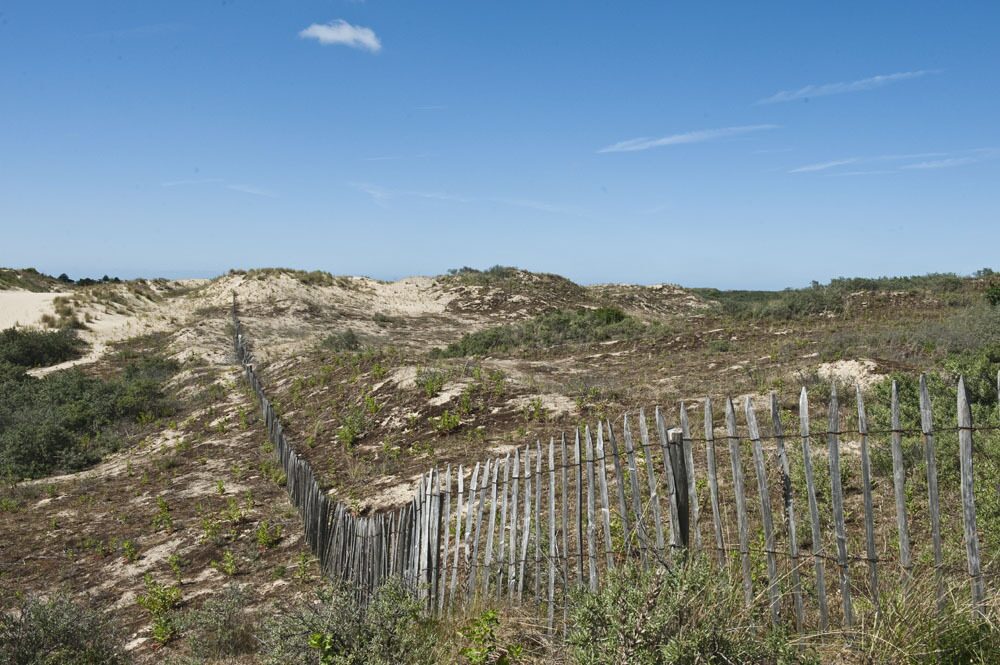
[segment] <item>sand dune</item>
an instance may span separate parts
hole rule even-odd
[[[55,311],[52,303],[55,298],[70,294],[54,292],[40,293],[15,290],[1,290],[0,295],[0,330],[18,326],[38,326],[42,315],[51,314]]]

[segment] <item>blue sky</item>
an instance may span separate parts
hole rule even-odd
[[[388,278],[500,263],[563,274],[583,283],[621,281],[743,288],[780,288],[843,275],[908,274],[996,267],[1000,235],[1000,7],[997,3],[744,3],[336,2],[37,2],[0,4],[0,264],[82,275],[211,276],[232,267],[285,266]]]

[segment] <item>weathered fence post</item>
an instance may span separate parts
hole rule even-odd
[[[706,397],[704,407],[704,428],[706,444],[706,457],[713,522],[717,556],[720,567],[725,567],[726,559],[725,548],[719,501],[719,492],[717,476],[717,463],[715,447],[712,403],[710,398]]]
[[[872,601],[877,615],[881,612],[877,566],[877,554],[874,530],[874,511],[872,495],[872,487],[867,418],[860,384],[856,384],[856,398],[858,413],[858,428],[861,439],[861,459],[863,496],[865,517],[866,553],[868,562]]]
[[[770,497],[761,438],[751,397],[747,396],[744,405],[749,434],[752,444],[754,465],[757,478],[761,509],[761,515],[764,532],[768,581],[768,591],[772,623],[776,625],[780,622],[780,593],[778,587],[776,553]]]
[[[926,473],[934,562],[937,602],[938,610],[942,612],[945,602],[945,590],[944,586],[942,544],[941,539],[938,483],[933,428],[933,419],[932,408],[927,388],[925,374],[920,375],[920,401],[921,425],[925,446]]]
[[[970,577],[973,609],[974,615],[982,616],[985,593],[981,571],[974,494],[972,419],[965,386],[964,377],[960,377],[957,392],[957,402],[960,452],[961,492],[963,507],[963,516],[964,538],[967,552],[968,572]]]
[[[799,572],[799,551],[797,539],[796,522],[789,463],[784,441],[784,437],[777,397],[776,393],[772,391],[770,395],[772,423],[782,477],[782,494],[787,522],[791,563],[791,577],[796,627],[797,631],[802,631],[804,623],[804,610]]]
[[[839,407],[835,383],[831,388],[831,394],[829,410],[828,444],[832,502],[838,551],[839,576],[845,624],[849,629],[853,624],[853,610],[849,570],[841,474],[840,466],[839,431]]]
[[[905,488],[905,472],[902,448],[902,431],[900,421],[900,412],[897,383],[894,379],[891,388],[891,450],[893,469],[894,497],[895,502],[900,560],[900,565],[903,571],[903,585],[908,590],[912,577],[912,563],[907,518]]]
[[[824,632],[828,627],[828,612],[823,554],[822,539],[813,472],[811,448],[808,397],[804,386],[800,394],[799,408],[800,426],[802,440],[804,473],[806,477],[807,493],[811,522],[812,552],[815,570],[817,599],[819,608],[820,628]]]
[[[593,445],[589,425],[585,429],[585,447],[587,471],[587,528],[588,572],[589,590],[596,593],[598,589],[597,559],[596,555],[595,502],[594,490],[595,478]]]
[[[647,422],[644,412],[641,408],[639,414],[640,436],[647,474],[647,485],[649,493],[655,530],[656,546],[655,558],[662,562],[663,560],[665,546],[657,482],[653,461]]]
[[[751,567],[749,552],[749,543],[748,524],[745,500],[744,479],[735,418],[735,412],[731,398],[727,398],[726,405],[726,422],[733,478],[738,524],[740,553],[745,602],[747,606],[751,606],[753,597]]]

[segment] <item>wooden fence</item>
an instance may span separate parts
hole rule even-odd
[[[855,597],[878,609],[886,575],[905,586],[915,573],[912,530],[931,543],[919,553],[934,572],[936,601],[943,605],[957,578],[967,580],[973,611],[982,611],[986,596],[974,491],[972,419],[963,378],[958,380],[957,427],[937,433],[957,437],[957,487],[946,488],[956,505],[947,505],[948,524],[943,533],[935,431],[926,381],[920,381],[920,431],[907,430],[900,425],[900,399],[893,383],[890,430],[870,431],[861,389],[855,393],[856,428],[843,428],[838,394],[832,390],[825,431],[812,429],[807,391],[802,388],[798,408],[799,433],[786,434],[777,395],[770,395],[770,432],[762,435],[752,398],[724,402],[724,428],[716,428],[711,399],[701,402],[705,425],[696,437],[683,402],[678,411],[678,427],[668,427],[666,414],[656,407],[650,424],[643,409],[614,422],[602,421],[544,444],[538,442],[472,465],[428,470],[408,504],[388,512],[359,517],[321,490],[307,461],[291,446],[255,372],[253,360],[233,302],[234,349],[260,405],[270,441],[287,476],[287,491],[304,522],[306,538],[327,577],[351,583],[363,603],[387,578],[400,578],[434,613],[450,613],[481,605],[484,601],[533,602],[543,609],[550,629],[563,620],[569,591],[578,586],[597,592],[608,572],[632,560],[644,567],[671,566],[689,556],[706,556],[741,586],[748,605],[764,597],[772,620],[793,622],[799,631],[853,626]],[[891,489],[873,480],[872,457],[876,437],[881,463],[891,467]],[[944,559],[943,534],[962,539],[961,558]],[[749,449],[756,493],[747,491],[743,456]],[[841,480],[855,473],[861,496],[847,494]],[[907,493],[907,482],[922,486],[927,497],[919,501]],[[722,442],[728,450],[728,466],[719,467]],[[922,459],[914,457],[914,436],[921,438]],[[953,535],[960,517],[961,535]]]

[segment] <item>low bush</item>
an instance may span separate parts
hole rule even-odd
[[[509,352],[516,349],[541,349],[569,343],[590,343],[615,339],[631,339],[652,331],[654,326],[645,324],[616,308],[601,307],[593,309],[559,310],[546,313],[520,323],[491,328],[467,334],[445,348],[435,350],[431,355],[441,357],[482,356],[492,354]]]
[[[346,351],[357,351],[362,346],[359,337],[350,328],[344,331],[330,334],[325,338],[321,342],[322,347],[329,350],[341,352]]]
[[[568,642],[572,657],[579,663],[805,663],[820,662],[815,657],[793,645],[788,635],[780,629],[772,627],[764,597],[752,608],[745,607],[741,588],[716,572],[705,561],[695,560],[690,565],[644,572],[639,566],[626,566],[610,573],[606,585],[597,595],[581,591],[571,600]]]
[[[0,364],[7,363],[15,366],[27,368],[48,366],[80,357],[86,345],[73,330],[65,329],[57,331],[40,331],[11,328],[0,331]]]
[[[399,582],[392,581],[380,588],[366,607],[361,607],[348,587],[331,587],[318,592],[311,602],[305,601],[288,608],[265,624],[262,641],[264,662],[276,664],[295,663],[324,665],[335,662],[339,665],[370,664],[399,665],[405,663],[421,663],[434,662],[435,633],[430,622],[422,617],[420,604],[405,591]]]
[[[259,626],[256,616],[246,609],[250,595],[240,587],[232,585],[227,587],[219,594],[206,601],[200,608],[187,612],[177,621],[178,629],[183,635],[189,654],[199,662],[212,659],[249,655],[257,652],[259,645],[257,637]]]
[[[11,665],[121,665],[131,662],[124,649],[123,640],[112,617],[95,608],[79,605],[59,597],[46,600],[32,598],[26,599],[10,613],[0,614],[0,662]]]
[[[171,414],[176,406],[163,393],[163,382],[179,367],[174,362],[156,358],[147,358],[129,362],[119,377],[107,380],[89,376],[79,369],[56,372],[40,378],[32,377],[16,366],[0,363],[0,477],[17,479],[41,477],[56,472],[75,471],[97,462],[105,455],[122,447],[122,428],[126,423],[146,422]]]

